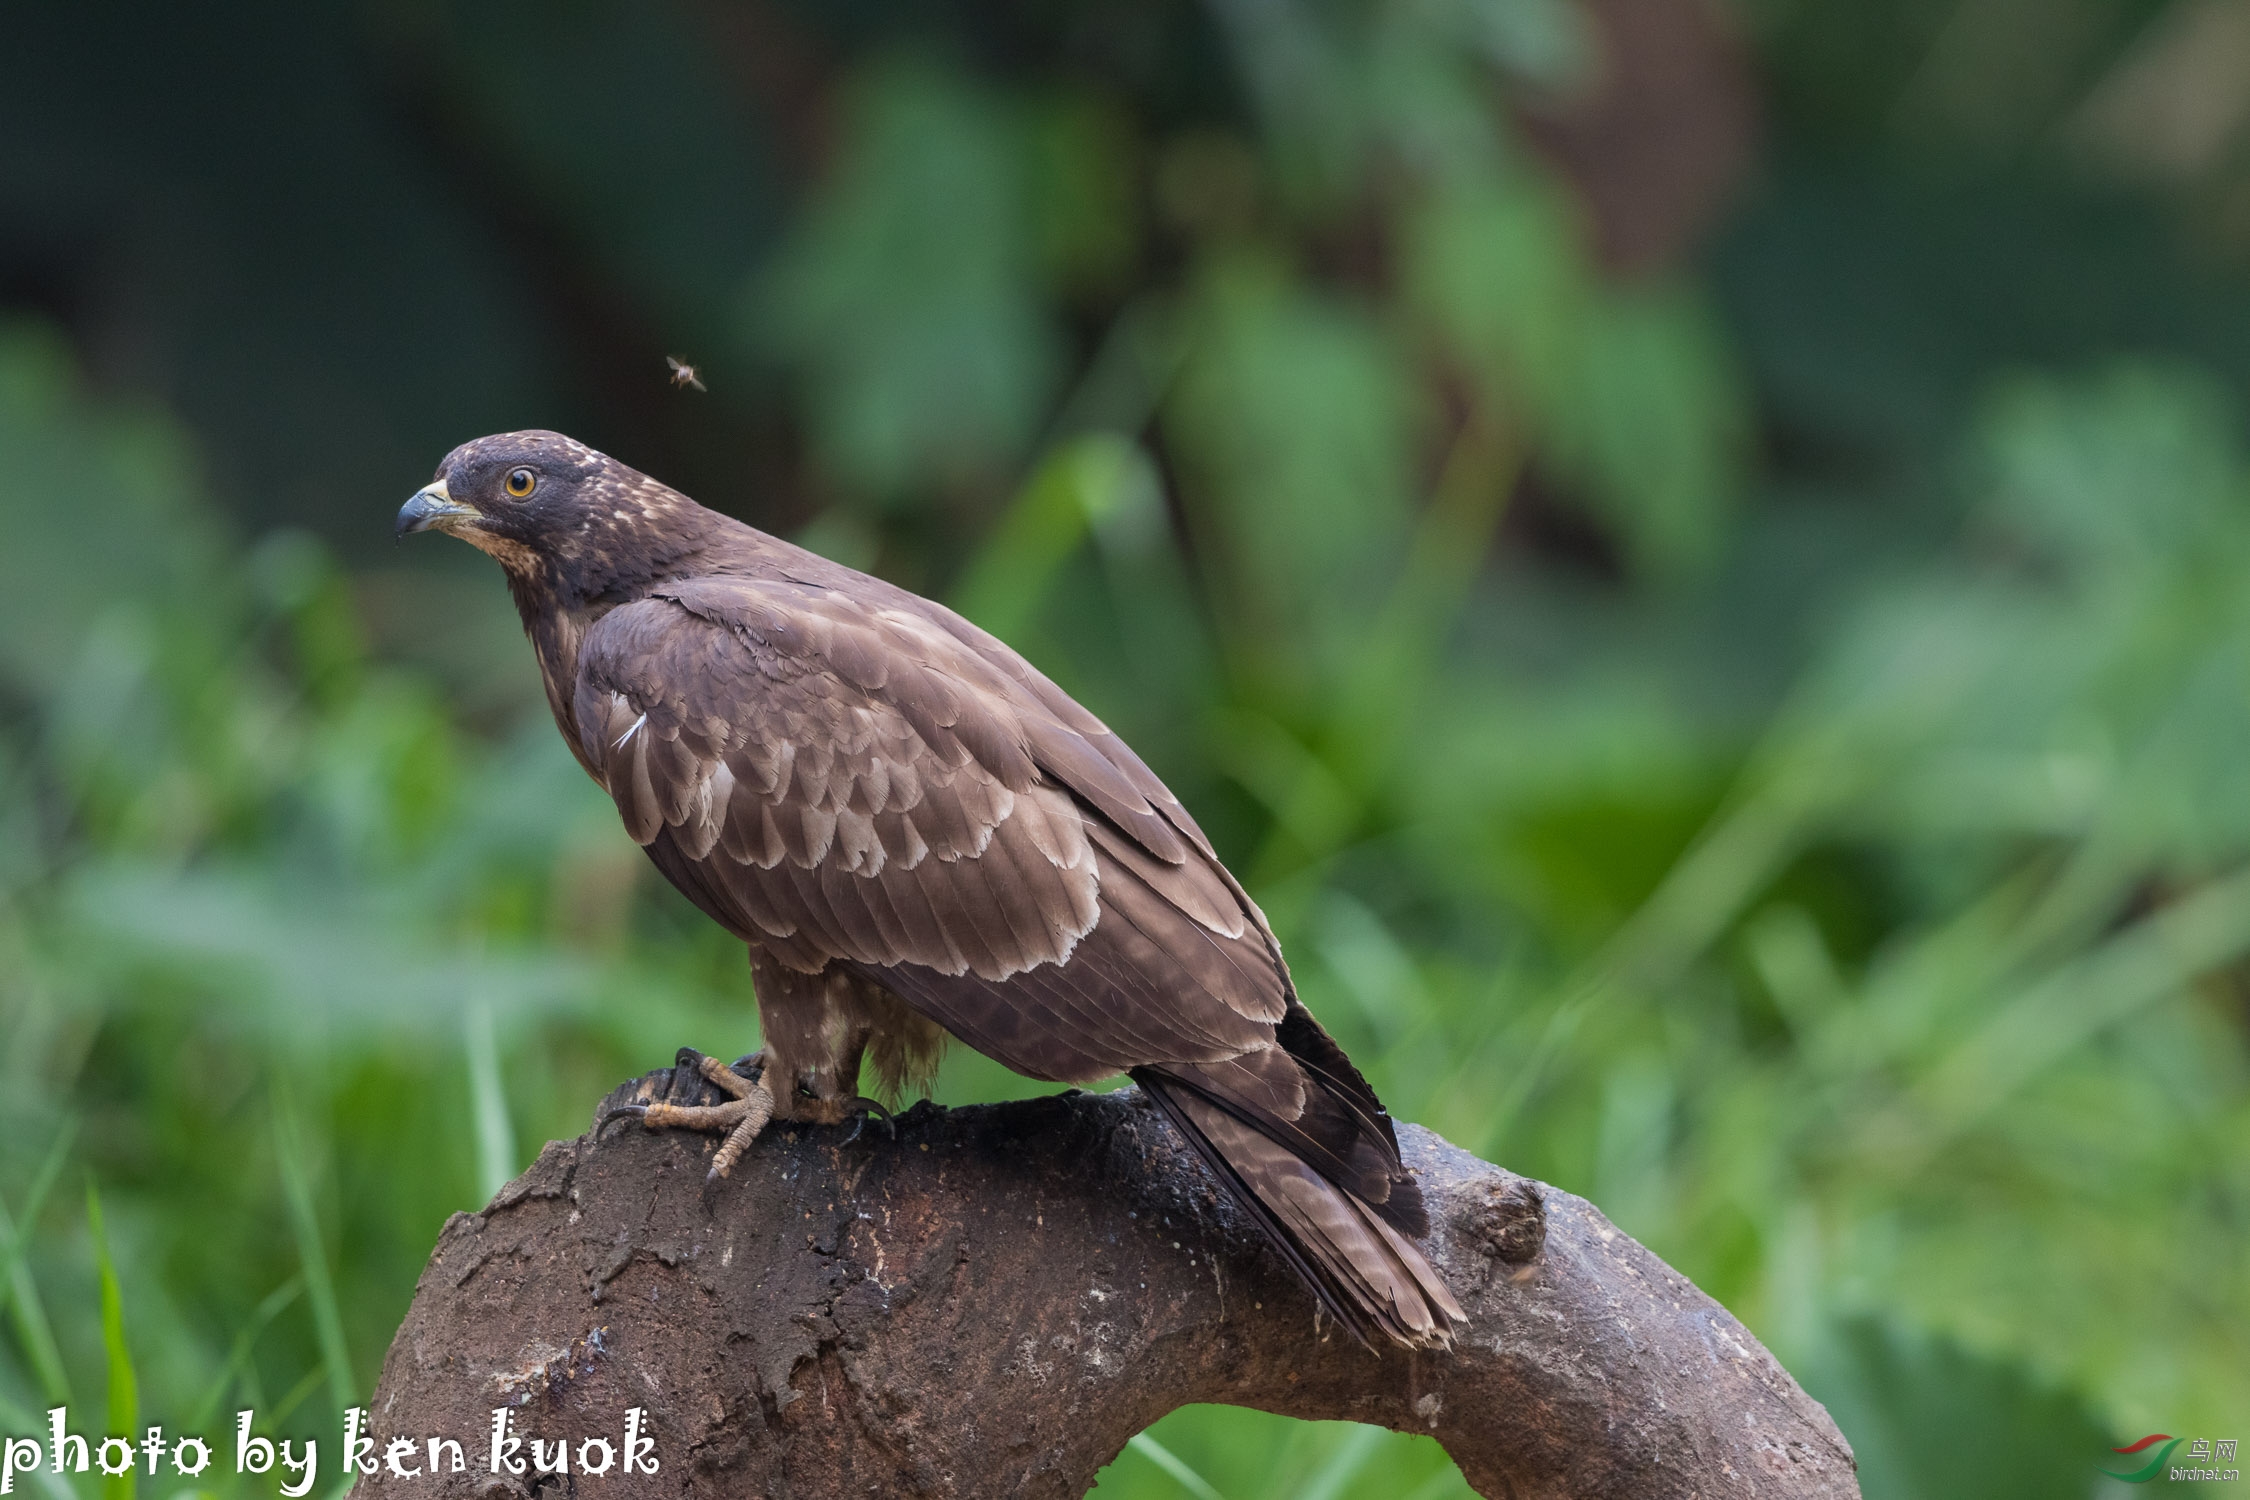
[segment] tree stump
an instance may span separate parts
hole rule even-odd
[[[1730,1314],[1578,1198],[1498,1169],[1410,1124],[1398,1136],[1432,1208],[1431,1256],[1472,1317],[1450,1354],[1370,1351],[1315,1315],[1315,1303],[1147,1099],[1132,1089],[949,1110],[922,1103],[884,1128],[775,1128],[709,1193],[704,1182],[712,1141],[628,1125],[553,1144],[481,1213],[455,1215],[441,1235],[373,1394],[361,1494],[845,1497],[1080,1496],[1134,1434],[1183,1403],[1220,1401],[1306,1418],[1353,1420],[1435,1436],[1481,1495],[1520,1497],[1856,1497],[1852,1453],[1826,1414]],[[693,1099],[708,1086],[684,1069],[655,1072],[615,1095]]]

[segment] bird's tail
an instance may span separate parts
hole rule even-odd
[[[1410,1348],[1445,1348],[1466,1314],[1412,1237],[1428,1232],[1420,1191],[1402,1169],[1388,1120],[1357,1073],[1302,1009],[1292,1004],[1292,1022],[1300,1017],[1326,1048],[1291,1047],[1273,1061],[1298,1068],[1306,1104],[1292,1119],[1271,1107],[1272,1091],[1244,1087],[1224,1069],[1195,1065],[1140,1068],[1131,1074],[1252,1216],[1326,1309],[1365,1344],[1377,1333]],[[1327,1057],[1303,1057],[1304,1051],[1329,1052],[1350,1076],[1336,1077]]]

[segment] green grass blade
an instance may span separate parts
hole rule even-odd
[[[1384,1429],[1362,1424],[1346,1435],[1299,1493],[1298,1500],[1335,1500],[1379,1449],[1388,1434]]]
[[[1224,1500],[1219,1492],[1195,1470],[1144,1431],[1128,1441],[1128,1448],[1140,1453],[1200,1500]]]
[[[323,1358],[333,1398],[339,1411],[355,1403],[354,1388],[342,1321],[329,1266],[321,1240],[308,1176],[302,1159],[294,1112],[285,1090],[277,1087],[274,1097],[274,1128],[278,1163]]]
[[[10,1316],[27,1359],[44,1395],[55,1404],[69,1404],[68,1376],[28,1264],[19,1260],[9,1275],[4,1292],[10,1304]],[[0,1232],[10,1224],[4,1206],[0,1206]]]
[[[43,1209],[47,1195],[58,1178],[77,1128],[75,1120],[67,1120],[58,1134],[34,1179],[24,1206],[20,1235],[13,1223],[6,1220],[4,1204],[0,1204],[0,1281],[12,1277],[20,1261],[28,1251],[29,1237]],[[0,1288],[0,1300],[9,1296],[6,1288]]]
[[[465,1012],[466,1043],[476,1139],[480,1197],[487,1202],[516,1175],[516,1149],[503,1086],[493,1014],[489,1002],[479,994],[471,997]]]
[[[275,1431],[329,1375],[324,1366],[315,1366],[293,1387],[265,1419],[267,1427]]]
[[[257,1410],[266,1410],[270,1404],[266,1400],[256,1361],[250,1359],[237,1373],[237,1388],[241,1397],[241,1406]]]
[[[100,1283],[101,1318],[108,1377],[108,1415],[106,1432],[122,1436],[136,1435],[139,1422],[137,1383],[127,1342],[121,1290],[111,1257],[97,1189],[89,1174],[87,1185],[87,1212]],[[122,1475],[103,1477],[102,1490],[106,1500],[133,1500],[136,1476],[131,1467]]]
[[[36,1176],[26,1203],[20,1229],[0,1200],[0,1269],[0,1305],[7,1306],[29,1363],[48,1400],[60,1404],[69,1404],[69,1382],[27,1259],[30,1238],[75,1137],[76,1121],[65,1123]]]
[[[239,1373],[249,1361],[257,1339],[264,1329],[304,1291],[305,1279],[301,1273],[286,1282],[263,1300],[236,1337],[228,1360],[186,1425],[189,1433],[201,1433],[209,1427]]]

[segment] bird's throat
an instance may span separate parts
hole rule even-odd
[[[521,579],[529,580],[536,577],[545,565],[531,548],[516,540],[502,536],[476,525],[447,528],[461,540],[494,558],[508,574],[512,587]]]

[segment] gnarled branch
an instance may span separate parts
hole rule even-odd
[[[707,1195],[708,1140],[625,1127],[553,1145],[485,1210],[446,1225],[370,1403],[379,1473],[360,1482],[366,1492],[789,1496],[1080,1496],[1134,1433],[1183,1403],[1222,1401],[1308,1418],[1346,1418],[1436,1436],[1485,1496],[1856,1497],[1851,1452],[1824,1412],[1732,1316],[1578,1198],[1499,1170],[1412,1125],[1399,1134],[1432,1208],[1431,1252],[1473,1320],[1450,1354],[1372,1353],[1314,1317],[1314,1304],[1145,1098],[1127,1091],[950,1110],[918,1105],[895,1129],[775,1129]],[[570,1440],[572,1480],[489,1471],[494,1409],[508,1408],[511,1435]],[[413,1468],[429,1436],[460,1439],[468,1472],[403,1479],[380,1466],[393,1437],[414,1438]],[[627,1409],[642,1408],[658,1471],[583,1473],[620,1441]],[[628,1087],[659,1096],[676,1085],[668,1069]]]

